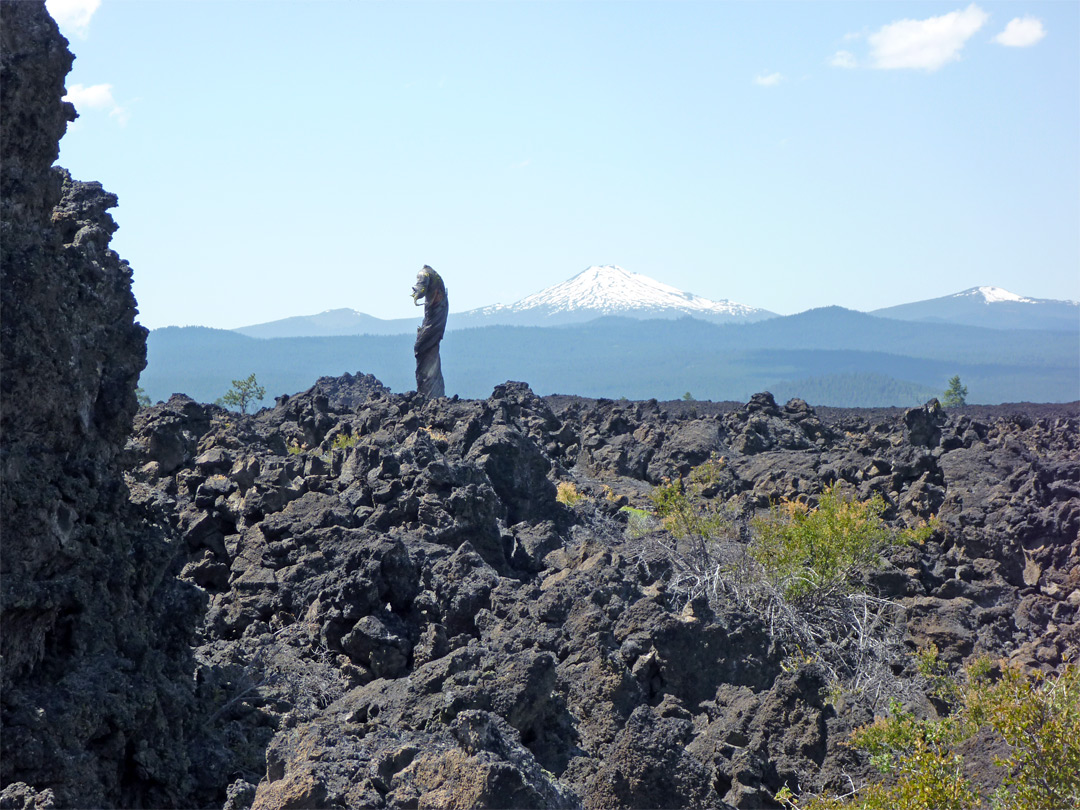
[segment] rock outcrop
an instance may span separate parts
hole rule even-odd
[[[4,806],[165,805],[186,799],[189,765],[182,743],[184,722],[192,710],[190,638],[202,596],[167,573],[172,551],[161,531],[150,527],[130,503],[122,475],[122,453],[136,408],[135,385],[145,362],[145,330],[136,323],[130,268],[107,246],[116,226],[107,212],[117,201],[96,183],[80,183],[53,165],[62,133],[75,110],[61,99],[72,56],[42,3],[0,3],[2,122],[2,370],[2,582],[2,750],[0,756]]]

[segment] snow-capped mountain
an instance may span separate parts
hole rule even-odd
[[[949,323],[1000,329],[1080,330],[1080,303],[1074,301],[1028,298],[995,286],[979,286],[950,295],[876,310],[871,315],[901,320]]]
[[[670,319],[690,316],[714,322],[749,322],[775,317],[774,313],[726,300],[715,301],[683,291],[639,273],[635,273],[614,265],[590,266],[567,281],[547,288],[508,305],[499,304],[452,315],[456,327],[501,324],[530,325],[554,325],[582,322],[605,316],[616,316],[643,319]]]

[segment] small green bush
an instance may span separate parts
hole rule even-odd
[[[722,529],[725,523],[723,516],[689,492],[685,482],[681,479],[659,486],[650,495],[654,505],[654,510],[663,527],[675,537],[681,539],[709,540]]]
[[[871,762],[880,773],[895,776],[891,784],[876,783],[865,790],[861,800],[866,810],[895,810],[899,808],[924,808],[928,810],[966,810],[975,806],[978,798],[973,786],[962,774],[963,758],[952,750],[963,738],[961,724],[953,717],[930,721],[916,719],[912,713],[905,711],[898,701],[893,701],[889,716],[857,730],[852,736],[851,745],[865,750],[870,756]]]
[[[727,529],[730,523],[730,519],[705,497],[705,491],[720,480],[720,472],[726,463],[724,459],[714,456],[709,460],[694,468],[686,479],[679,478],[656,487],[650,495],[656,516],[664,527],[676,538],[708,541]]]
[[[889,546],[900,541],[899,534],[888,527],[880,517],[887,505],[879,494],[864,503],[845,496],[831,486],[820,495],[817,508],[812,509],[802,502],[786,501],[774,506],[768,517],[753,521],[756,534],[749,553],[763,568],[766,575],[788,600],[795,602],[814,596],[839,591],[850,586],[858,574],[880,564],[882,552]]]
[[[988,661],[978,661],[968,669],[966,682],[952,688],[953,713],[943,718],[917,719],[894,701],[889,714],[854,732],[849,745],[865,751],[878,771],[889,778],[866,786],[845,797],[815,796],[803,803],[788,789],[776,796],[789,810],[969,810],[989,806],[999,810],[1056,810],[1080,806],[1080,666],[1069,664],[1057,678],[1002,664],[1000,679],[990,679]],[[996,789],[981,791],[963,775],[964,759],[958,748],[984,729],[1006,744],[1008,755],[994,759],[1001,771]],[[928,662],[920,657],[921,671]]]
[[[357,443],[359,437],[353,434],[341,432],[337,434],[334,438],[331,445],[332,449],[343,449],[355,446]]]
[[[574,483],[568,481],[558,482],[557,489],[556,500],[560,503],[572,507],[576,504],[585,499],[585,495],[578,491]]]
[[[1071,807],[1080,807],[1080,665],[1068,664],[1060,677],[1049,678],[1038,672],[1028,675],[1013,667],[1004,667],[999,681],[979,680],[967,696],[965,707],[969,728],[988,727],[1005,740],[1010,749],[1010,757],[996,759],[996,764],[1005,769],[1005,777],[993,797],[995,806],[1029,810]]]
[[[922,521],[917,525],[913,527],[901,530],[898,537],[901,541],[915,545],[921,545],[928,541],[931,537],[944,530],[939,519],[935,516],[931,515],[930,519]]]
[[[627,515],[627,521],[626,536],[633,540],[638,540],[650,533],[655,528],[655,519],[645,510],[629,506],[624,506],[619,509]]]

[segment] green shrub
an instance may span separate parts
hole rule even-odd
[[[655,520],[646,510],[628,506],[624,506],[619,509],[627,515],[627,524],[626,533],[627,537],[634,540],[638,540],[650,533],[655,528]]]
[[[709,504],[702,501],[688,490],[686,483],[681,479],[657,487],[650,496],[654,506],[654,511],[664,528],[677,538],[707,541],[715,536],[725,525],[724,518]]]
[[[940,521],[936,516],[932,515],[929,519],[921,522],[916,526],[911,528],[907,528],[900,531],[898,537],[901,541],[915,545],[921,545],[928,541],[931,537],[944,530]]]
[[[953,713],[947,717],[918,720],[894,701],[889,715],[855,731],[849,744],[866,752],[877,770],[889,778],[868,785],[845,797],[815,796],[802,803],[789,789],[776,796],[790,810],[965,810],[989,806],[999,810],[1054,810],[1080,806],[1080,666],[1069,664],[1057,678],[1003,664],[999,679],[988,678],[989,664],[983,659],[968,668],[966,682],[953,688]],[[985,729],[1007,746],[1007,755],[994,760],[999,770],[996,789],[981,791],[963,775],[964,760],[959,748]],[[980,746],[994,745],[992,741],[980,738]]]
[[[962,774],[963,758],[952,750],[964,737],[961,725],[954,716],[936,720],[917,720],[912,713],[904,711],[898,701],[893,701],[889,716],[857,730],[852,736],[851,745],[865,750],[879,773],[894,775],[890,784],[876,783],[867,787],[861,796],[859,805],[867,810],[897,810],[901,808],[924,808],[928,810],[966,810],[977,805],[978,798],[973,786]]]
[[[730,519],[705,497],[705,491],[720,480],[720,472],[726,464],[725,460],[714,455],[711,459],[694,468],[686,479],[681,477],[674,481],[668,481],[654,489],[650,496],[653,503],[655,514],[663,526],[676,538],[709,541],[729,527]]]
[[[358,441],[358,436],[354,435],[354,434],[342,432],[337,434],[334,438],[331,445],[332,449],[343,449],[355,446]]]
[[[572,507],[576,504],[585,499],[585,495],[578,491],[574,483],[567,481],[557,483],[557,491],[556,500],[560,503]]]
[[[879,494],[864,503],[845,496],[834,487],[829,487],[819,497],[818,506],[812,509],[802,502],[785,501],[773,507],[768,517],[753,521],[756,534],[749,553],[762,567],[766,575],[790,601],[796,601],[849,588],[858,574],[880,564],[882,551],[900,540],[899,534],[888,527],[880,517],[887,505]]]
[[[1005,769],[1004,779],[994,795],[994,805],[1022,810],[1040,810],[1052,808],[1080,807],[1080,667],[1073,662],[1058,678],[1048,678],[1038,672],[1028,675],[1013,667],[1003,667],[1001,679],[991,683],[985,679],[978,680],[964,702],[970,728],[988,726],[1009,745],[1010,757],[996,759],[996,764]]]

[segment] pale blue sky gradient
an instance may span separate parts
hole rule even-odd
[[[82,85],[81,116],[62,141],[60,162],[81,179],[97,179],[120,197],[113,247],[132,264],[143,324],[232,327],[345,306],[385,318],[415,315],[409,294],[417,269],[428,263],[445,276],[454,311],[514,300],[568,278],[591,264],[616,264],[712,299],[724,298],[786,314],[832,303],[863,311],[991,284],[1032,297],[1080,299],[1080,4],[1072,2],[885,3],[567,2],[538,3],[194,2],[103,0],[81,32],[63,25],[77,58],[67,86]],[[941,65],[876,69],[874,48],[889,24],[954,14],[957,27],[973,19],[979,28],[945,49]],[[1015,17],[1037,19],[1046,35],[1025,48],[993,42]]]

